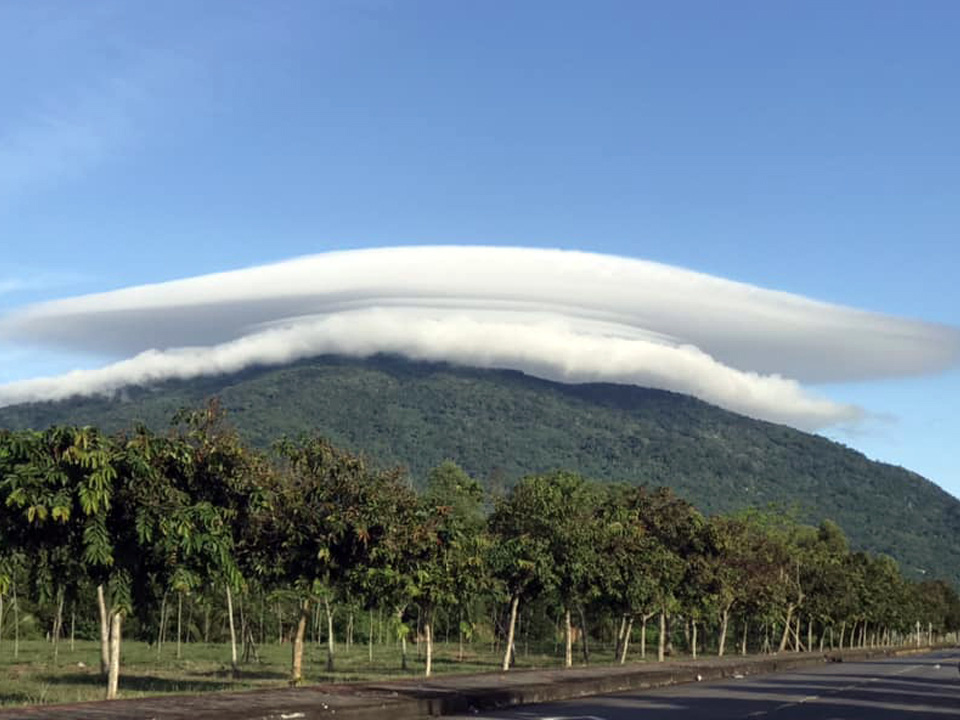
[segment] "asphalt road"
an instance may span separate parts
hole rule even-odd
[[[462,720],[623,720],[748,720],[754,718],[777,720],[946,720],[960,717],[960,651],[953,650],[897,659],[827,664],[794,672],[743,678],[710,683],[681,685],[659,690],[629,692],[550,704],[525,706],[507,711],[461,716]]]

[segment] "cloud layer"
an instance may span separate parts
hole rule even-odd
[[[365,356],[380,352],[487,367],[515,368],[548,379],[575,382],[602,380],[642,385],[687,393],[743,414],[810,429],[857,420],[862,411],[814,395],[800,383],[838,382],[939,372],[960,361],[960,333],[956,329],[828,304],[651,262],[578,252],[516,248],[432,246],[327,253],[254,268],[38,304],[0,319],[0,342],[38,345],[126,358],[103,368],[0,385],[0,405],[113,391],[124,385],[227,372],[260,363],[281,363],[326,352]]]

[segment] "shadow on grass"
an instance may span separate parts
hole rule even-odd
[[[225,690],[236,688],[234,684],[228,681],[220,682],[213,681],[170,678],[166,678],[147,675],[125,675],[121,673],[118,687],[122,691],[129,691],[163,693],[195,693]],[[103,678],[97,674],[77,673],[56,675],[49,675],[42,677],[43,681],[53,685],[77,685],[99,687],[105,684]]]
[[[36,699],[25,693],[19,692],[12,693],[0,693],[0,708],[7,706],[21,705],[30,704],[36,702]]]
[[[240,670],[238,675],[234,676],[232,670],[228,668],[214,670],[202,672],[191,672],[191,675],[198,677],[217,678],[222,678],[226,681],[235,680],[239,681],[250,680],[267,680],[284,681],[289,678],[289,672],[278,671],[262,669],[250,669],[249,666],[241,666]]]

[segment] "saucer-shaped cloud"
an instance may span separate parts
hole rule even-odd
[[[800,384],[880,378],[937,372],[955,365],[960,357],[960,332],[952,328],[845,308],[646,261],[578,252],[515,248],[433,246],[335,252],[247,269],[50,302],[25,308],[0,320],[0,339],[129,358],[101,368],[0,386],[0,404],[113,391],[125,385],[233,371],[253,364],[280,363],[323,353],[365,356],[380,352],[487,367],[506,367],[565,382],[606,381],[643,385],[687,393],[743,414],[810,429],[857,419],[861,411],[813,395]]]

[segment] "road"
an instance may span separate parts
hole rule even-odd
[[[525,706],[506,711],[461,716],[461,720],[628,720],[881,720],[948,720],[960,717],[960,651],[953,650],[896,659],[828,664],[782,674],[751,677],[709,683],[680,685],[660,690],[636,691],[549,704]]]

